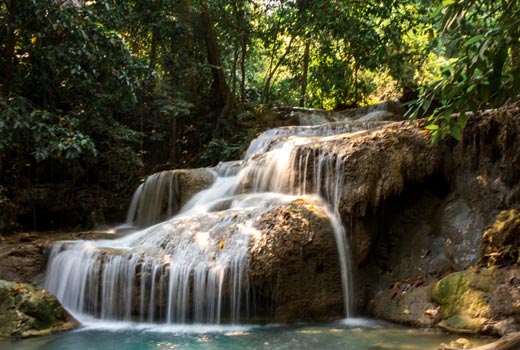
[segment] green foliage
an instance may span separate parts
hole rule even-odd
[[[22,97],[17,96],[6,100],[0,97],[0,152],[6,152],[11,149],[16,150],[18,156],[27,159],[22,153],[29,152],[38,163],[51,158],[67,160],[76,159],[81,156],[96,157],[96,150],[92,139],[79,131],[79,120],[68,115],[57,115],[45,110],[36,109],[28,100]]]
[[[48,174],[56,180],[67,179],[71,181],[87,176],[100,183],[110,184],[110,188],[115,188],[112,180],[106,179],[98,169],[111,164],[111,176],[119,177],[124,183],[132,180],[123,176],[142,169],[142,163],[133,147],[140,141],[140,136],[125,119],[137,106],[141,80],[148,76],[144,65],[133,59],[128,48],[119,33],[106,26],[93,7],[60,6],[55,1],[40,0],[19,2],[13,11],[4,7],[0,19],[0,37],[8,37],[14,33],[15,45],[11,57],[3,56],[3,66],[11,61],[12,82],[8,83],[4,75],[4,89],[9,93],[0,100],[0,147],[5,158],[4,169],[9,169],[9,177],[14,181],[20,181],[22,168],[19,164],[32,164],[33,169],[44,169],[49,161],[53,162],[53,169],[59,176]],[[39,171],[39,181],[48,181],[44,171]]]
[[[239,159],[241,157],[241,153],[245,150],[246,145],[242,143],[232,143],[227,140],[223,139],[212,139],[203,149],[201,153],[200,159],[202,163],[207,165],[216,164],[221,161],[227,161]]]
[[[450,62],[442,70],[442,78],[424,87],[418,100],[409,112],[409,116],[413,119],[422,114],[431,112],[429,130],[433,131],[433,139],[445,138],[448,134],[459,141],[462,136],[462,130],[467,122],[467,112],[474,112],[485,107],[495,107],[516,96],[520,91],[520,44],[518,39],[520,32],[520,4],[515,2],[473,0],[464,2],[444,1],[434,10],[433,18],[440,18],[438,23],[444,29],[441,40],[444,45],[444,54],[450,58]]]

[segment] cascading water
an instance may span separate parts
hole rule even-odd
[[[222,163],[212,170],[215,177],[213,185],[193,196],[180,210],[178,214],[162,222],[115,240],[62,242],[55,245],[50,255],[45,285],[67,307],[77,315],[86,314],[103,319],[137,320],[142,322],[195,323],[236,323],[249,311],[247,273],[249,244],[262,234],[254,228],[257,218],[274,206],[287,203],[299,197],[305,197],[307,201],[324,206],[334,229],[342,275],[346,317],[351,314],[351,287],[347,238],[339,215],[339,203],[341,198],[343,161],[341,156],[313,147],[318,143],[337,134],[349,133],[381,126],[382,122],[337,122],[320,126],[280,128],[266,131],[252,142],[242,161]],[[137,189],[126,222],[142,226],[150,225],[178,210],[177,189],[174,171],[157,173]]]
[[[177,179],[177,173],[174,169],[173,171],[165,171],[151,175],[147,180],[138,187],[132,198],[127,215],[126,224],[138,227],[146,227],[163,220],[172,216],[178,204],[177,195],[179,191],[179,185]]]

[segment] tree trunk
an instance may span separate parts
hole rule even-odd
[[[177,163],[177,118],[173,116],[171,124],[171,133],[170,154],[170,163],[177,168],[178,164]]]
[[[237,1],[235,0],[232,4],[235,17],[235,36],[233,42],[233,60],[231,72],[231,90],[233,95],[236,95],[237,75],[237,69],[239,57],[240,32],[240,27],[241,27],[239,14],[238,11]]]
[[[357,61],[354,57],[354,97],[356,106],[357,106],[359,101],[358,102],[359,97],[358,92],[358,68]]]
[[[151,45],[150,52],[149,65],[151,69],[155,69],[155,67],[157,59],[157,55],[158,37],[157,28],[153,28],[151,34]]]
[[[247,51],[247,36],[245,31],[243,34],[242,32],[241,45],[241,60],[240,64],[241,68],[241,99],[242,103],[245,103],[246,97],[246,67],[245,67]]]
[[[246,10],[244,6],[244,1],[234,1],[236,14],[237,32],[237,37],[239,41],[240,47],[240,99],[242,103],[245,103],[246,77],[246,67],[245,67],[247,51],[247,46],[248,34],[247,30],[248,26],[247,23]]]
[[[183,75],[183,79],[179,82],[174,82],[174,85],[179,84],[179,91],[185,91],[191,101],[197,100],[199,83],[194,69],[190,65],[194,60],[194,40],[192,32],[193,25],[192,4],[190,0],[178,0],[176,3],[176,11],[180,24],[184,29],[179,35],[172,37],[171,44],[171,51],[177,55],[174,59],[183,59],[186,63],[187,68]],[[180,166],[179,154],[178,135],[182,133],[183,127],[185,123],[183,119],[180,119],[176,116],[172,116],[170,124],[169,162],[176,167]]]
[[[262,91],[262,102],[265,104],[269,103],[270,97],[271,84],[274,77],[277,71],[285,59],[292,49],[292,45],[297,34],[294,34],[291,38],[284,52],[274,67],[273,68],[271,64],[266,78],[264,84]]]
[[[234,50],[233,57],[233,61],[231,75],[232,86],[231,90],[233,95],[236,95],[237,75],[237,70],[239,55],[239,39],[235,37],[234,42],[234,47],[233,52]]]
[[[221,133],[224,120],[229,119],[234,106],[234,100],[228,85],[226,81],[224,72],[219,60],[217,41],[210,15],[209,8],[206,0],[201,0],[201,18],[207,50],[207,57],[208,63],[211,68],[213,79],[211,93],[214,104],[220,108],[220,113],[216,121],[213,137],[217,137]]]
[[[186,28],[181,35],[175,37],[174,41],[174,46],[182,51],[190,62],[193,62],[194,50],[194,40],[192,32],[192,9],[190,0],[180,0],[178,7],[178,14],[182,24]],[[189,92],[191,96],[197,96],[197,88],[198,84],[196,75],[194,69],[191,69],[186,76],[183,82],[183,87]]]
[[[15,26],[14,21],[16,10],[15,3],[16,5],[16,0],[9,0],[7,3],[8,8],[9,16],[7,32],[7,40],[5,46],[4,56],[5,64],[5,73],[2,91],[3,95],[7,98],[11,94],[12,82],[13,78],[14,62],[16,41]]]
[[[299,104],[300,107],[305,107],[306,93],[308,81],[309,56],[310,46],[310,39],[307,39],[305,45],[303,60],[303,68],[301,84],[301,88]]]
[[[511,56],[511,68],[518,70],[520,66],[520,30],[516,24],[516,18],[512,14],[516,13],[515,9],[517,6],[517,0],[502,0],[502,5],[504,9],[505,22],[508,26],[509,29],[508,32],[510,39],[509,45]],[[520,75],[518,71],[513,74],[513,93],[515,94],[520,91]]]

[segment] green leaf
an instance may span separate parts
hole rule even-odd
[[[462,139],[462,135],[461,130],[458,125],[451,125],[450,128],[450,133],[452,137],[459,141]]]
[[[463,45],[465,48],[472,45],[473,44],[479,41],[485,37],[482,35],[477,35],[473,37],[472,37],[466,41]]]
[[[471,93],[477,86],[476,84],[472,84],[467,88],[466,92],[468,93]]]
[[[481,85],[480,88],[480,92],[479,90],[481,100],[483,103],[487,103],[489,99],[489,96],[491,92],[490,86],[488,85]]]
[[[439,129],[439,125],[435,124],[432,124],[434,123],[428,125],[424,128],[427,130],[431,130],[432,131],[437,130]]]
[[[457,1],[455,0],[443,0],[442,3],[442,7],[446,7],[451,5],[455,3]]]
[[[423,104],[422,103],[422,108],[425,112],[429,110],[432,100],[425,100]]]
[[[465,112],[461,112],[457,120],[457,123],[460,129],[464,129],[466,126],[468,121],[468,117]]]

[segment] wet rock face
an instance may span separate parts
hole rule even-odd
[[[40,290],[26,284],[21,284],[10,282],[0,280],[0,337],[27,337],[48,334],[52,332],[74,329],[78,324],[61,306],[55,297],[44,290]]]
[[[113,239],[117,237],[112,233],[96,231],[72,232],[25,233],[13,234],[0,244],[0,280],[4,280],[21,283],[28,283],[34,285],[40,285],[43,281],[44,276],[46,269],[48,254],[53,242],[61,240],[73,240],[84,239],[88,240],[97,239]]]
[[[286,206],[277,208],[263,215],[260,219],[257,228],[264,234],[252,241],[249,274],[254,292],[273,303],[275,322],[291,322],[324,320],[338,318],[344,316],[343,296],[337,250],[333,231],[329,221],[322,209],[304,201],[295,201]]]

